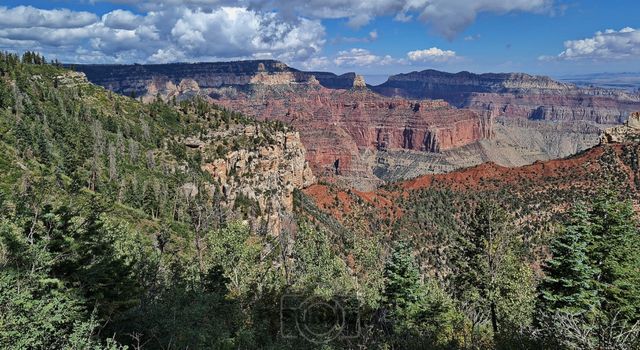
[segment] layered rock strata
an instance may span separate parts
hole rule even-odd
[[[282,229],[282,218],[293,212],[293,190],[306,188],[317,181],[306,160],[306,152],[297,132],[286,130],[274,132],[265,130],[258,124],[256,125],[237,125],[225,131],[218,131],[197,137],[186,138],[183,143],[192,149],[199,149],[204,157],[202,169],[210,174],[223,196],[222,200],[229,206],[247,205],[252,206],[253,213],[257,218],[257,222],[266,232],[277,233]],[[253,144],[258,146],[229,149],[224,148],[225,140],[245,140],[247,144]],[[228,151],[221,153],[221,148]],[[261,141],[268,138],[268,142]]]
[[[623,122],[631,112],[640,109],[640,96],[626,91],[597,88],[580,88],[574,85],[555,81],[550,78],[519,73],[497,74],[477,74],[462,72],[454,74],[430,70],[392,76],[386,82],[372,89],[386,96],[400,96],[410,98],[432,98],[443,99],[460,108],[468,108],[482,113],[488,112],[495,116],[553,121],[570,121],[581,120],[604,124],[615,124]]]
[[[307,150],[307,158],[317,174],[327,177],[333,175],[348,177],[361,180],[361,186],[366,186],[367,180],[376,182],[377,178],[373,172],[376,155],[382,152],[404,150],[426,153],[438,153],[468,145],[491,137],[491,121],[471,111],[455,109],[444,101],[410,100],[394,98],[384,98],[365,89],[345,90],[333,90],[317,87],[308,89],[304,92],[290,92],[282,95],[270,94],[268,99],[262,98],[260,94],[243,98],[216,100],[221,104],[264,120],[279,120],[290,124],[300,131],[302,140]]]
[[[627,92],[594,88],[586,89],[547,78],[516,73],[508,74],[474,74],[466,72],[452,74],[429,70],[393,76],[384,84],[374,87],[367,85],[364,78],[353,73],[339,75],[323,72],[303,72],[271,60],[188,64],[113,66],[76,66],[92,81],[122,94],[133,94],[148,102],[159,97],[168,100],[198,96],[263,120],[278,120],[295,126],[307,151],[306,156],[316,174],[325,179],[362,188],[370,188],[385,181],[393,181],[424,174],[446,172],[488,161],[507,166],[521,166],[535,161],[567,156],[598,144],[601,130],[627,120],[630,111],[639,109],[640,97]]]
[[[333,89],[348,89],[353,87],[356,76],[353,72],[340,75],[327,72],[305,72],[292,68],[281,62],[273,60],[255,60],[249,61],[198,63],[183,63],[140,65],[73,65],[72,68],[85,73],[91,82],[121,94],[138,96],[155,95],[153,90],[149,90],[149,86],[172,84],[177,86],[185,79],[195,82],[202,89],[215,89],[227,87],[233,87],[241,89],[255,83],[270,84],[303,84],[315,81],[325,87]]]

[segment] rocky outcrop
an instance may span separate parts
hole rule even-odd
[[[376,156],[380,152],[399,150],[408,150],[426,153],[437,153],[471,144],[491,136],[491,121],[471,111],[453,108],[444,101],[410,100],[395,98],[385,98],[361,87],[353,90],[331,90],[318,87],[308,88],[303,92],[294,91],[281,95],[276,93],[244,96],[244,98],[220,99],[215,102],[264,120],[279,120],[290,124],[300,131],[302,140],[307,150],[307,156],[316,174],[328,177],[334,175],[351,178],[359,187],[366,187],[368,183],[380,182],[373,172]]]
[[[411,98],[432,98],[443,99],[460,108],[469,108],[481,113],[490,112],[494,117],[501,116],[512,118],[525,118],[537,120],[566,121],[584,120],[602,124],[614,124],[623,122],[632,111],[640,109],[640,96],[620,90],[610,90],[598,88],[579,88],[575,85],[555,81],[550,78],[519,73],[499,74],[477,74],[462,72],[454,74],[431,70],[395,75],[382,85],[372,88],[385,96],[401,96]]]
[[[237,209],[252,211],[256,218],[256,222],[269,232],[278,234],[281,230],[283,216],[293,212],[293,190],[307,188],[316,181],[306,160],[306,152],[297,132],[286,130],[281,131],[265,130],[259,123],[257,125],[237,125],[225,131],[216,131],[200,137],[190,137],[182,141],[191,148],[198,148],[202,153],[204,159],[202,169],[211,175],[213,181],[223,195],[222,200],[229,206]],[[233,139],[242,140],[246,144],[255,145],[228,149],[223,145]],[[238,209],[243,206],[248,208]]]
[[[293,126],[297,130],[307,151],[306,156],[315,174],[326,180],[367,189],[386,181],[393,181],[425,174],[446,172],[490,161],[506,166],[521,166],[535,161],[567,156],[598,144],[601,129],[625,121],[630,111],[639,109],[640,97],[626,92],[602,89],[584,89],[548,78],[516,73],[502,74],[445,73],[431,70],[391,76],[385,84],[374,87],[367,85],[364,78],[353,73],[340,75],[324,72],[303,72],[272,60],[186,64],[117,66],[78,66],[92,81],[118,92],[126,94],[134,93],[147,102],[158,98],[181,100],[196,95],[210,101],[264,120],[278,120]]]
[[[618,124],[623,122],[633,110],[640,108],[640,98],[634,99],[625,92],[620,92],[621,96],[588,94],[580,90],[570,90],[563,93],[554,93],[540,92],[533,94],[512,93],[472,94],[464,104],[468,108],[478,111],[486,111],[495,116],[503,116],[511,118],[525,118],[533,120],[556,121],[588,121],[600,124]]]
[[[494,120],[492,126],[492,137],[483,139],[477,142],[463,146],[442,151],[438,153],[430,153],[402,150],[379,152],[376,159],[374,173],[380,178],[386,181],[393,182],[432,173],[444,173],[489,162],[508,167],[523,166],[534,162],[566,157],[598,144],[598,135],[602,130],[588,122],[560,122],[554,123],[499,117]]]
[[[83,71],[95,82],[120,93],[137,95],[145,101],[151,101],[159,97],[167,100],[188,98],[195,95],[263,120],[279,120],[294,126],[300,133],[307,152],[306,157],[317,174],[338,181],[345,180],[346,184],[367,187],[381,183],[373,172],[378,152],[397,150],[410,150],[418,152],[437,153],[476,142],[491,135],[491,123],[489,119],[468,110],[459,110],[442,101],[411,100],[396,98],[386,98],[370,91],[363,77],[350,73],[339,76],[331,73],[298,71],[276,61],[244,61],[246,62],[120,66],[77,66],[76,69]]]
[[[602,144],[611,143],[636,142],[640,142],[640,112],[635,112],[630,115],[628,119],[624,125],[606,129],[603,133],[600,140]]]
[[[84,85],[88,85],[89,83],[85,74],[81,72],[66,71],[65,73],[54,78],[57,85],[72,86]],[[36,75],[31,78],[40,77]]]
[[[364,77],[360,75],[356,75],[356,76],[353,82],[353,88],[357,89],[360,88],[367,88],[367,86]]]
[[[177,86],[186,79],[193,81],[202,89],[216,89],[230,87],[242,89],[253,84],[282,85],[300,83],[304,84],[315,81],[319,82],[322,86],[333,89],[348,89],[354,86],[356,75],[352,73],[347,73],[339,76],[328,72],[305,72],[292,68],[281,62],[273,60],[255,60],[248,61],[201,63],[183,63],[140,65],[74,65],[72,68],[87,75],[88,79],[93,83],[122,94],[139,96],[150,95],[156,96],[148,87],[159,84],[160,90],[165,87]]]

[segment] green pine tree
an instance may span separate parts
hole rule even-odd
[[[420,281],[420,275],[414,259],[412,255],[410,246],[407,243],[401,242],[395,246],[391,255],[385,266],[385,288],[384,295],[388,305],[394,318],[400,319],[407,316],[406,312],[410,305],[418,301],[421,286]]]
[[[596,309],[599,303],[593,279],[596,270],[591,266],[587,253],[587,244],[592,238],[592,226],[589,221],[589,214],[584,206],[578,206],[573,211],[571,223],[562,229],[561,234],[553,242],[551,246],[552,257],[544,266],[545,277],[540,287],[541,304],[545,312],[552,315],[557,312],[572,313],[578,313]]]
[[[472,291],[471,295],[475,295],[477,299],[473,301],[479,307],[478,314],[486,313],[489,317],[494,336],[498,334],[500,321],[497,307],[501,292],[500,277],[504,271],[507,258],[512,254],[514,238],[514,233],[510,226],[510,218],[502,207],[495,202],[482,200],[477,206],[469,226],[471,235],[470,244],[466,253],[469,264],[462,277],[468,290]]]
[[[459,320],[459,315],[455,310],[452,300],[435,280],[423,282],[410,245],[404,242],[399,242],[394,246],[390,257],[385,265],[384,275],[385,279],[384,294],[384,306],[386,313],[385,319],[399,348],[434,348],[440,346],[446,346],[454,343],[453,334],[454,326]]]
[[[597,270],[595,281],[597,288],[603,299],[603,311],[612,317],[616,314],[634,322],[640,319],[640,234],[633,207],[630,202],[617,201],[618,195],[608,192],[598,196],[590,213],[592,225],[592,239],[589,251],[590,262]]]

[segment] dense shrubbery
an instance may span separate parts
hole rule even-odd
[[[249,227],[227,224],[232,215],[220,205],[219,192],[211,193],[204,188],[211,179],[199,169],[201,156],[198,151],[188,150],[180,140],[207,130],[225,130],[235,125],[256,124],[253,120],[197,100],[168,104],[158,101],[145,105],[132,99],[116,95],[87,83],[55,65],[45,64],[44,58],[30,52],[23,57],[3,53],[0,57],[0,294],[0,347],[35,348],[84,348],[106,346],[146,344],[147,348],[183,348],[238,347],[241,343],[253,348],[264,341],[253,332],[263,332],[258,326],[252,327],[254,296],[249,292],[258,278],[257,264],[266,241],[249,236]],[[219,261],[219,257],[230,257],[239,254],[244,268],[242,281],[228,277],[231,268],[241,261]],[[282,125],[260,124],[264,135],[283,129]],[[183,187],[186,183],[199,189],[195,196]],[[238,252],[249,241],[253,242],[246,254]],[[220,244],[234,237],[238,239],[229,247]],[[271,266],[266,260],[262,266],[268,273]],[[243,147],[257,147],[245,139]],[[272,322],[277,324],[277,312],[273,312]],[[275,332],[264,333],[276,340]],[[250,267],[256,274],[246,274]],[[228,255],[220,249],[231,250]]]

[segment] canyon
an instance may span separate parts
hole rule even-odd
[[[593,87],[579,87],[573,84],[556,81],[548,77],[531,75],[520,73],[494,74],[475,74],[467,72],[449,73],[432,70],[393,75],[384,83],[372,89],[385,96],[399,96],[410,98],[442,99],[459,108],[468,108],[478,112],[488,112],[495,116],[553,121],[568,121],[583,120],[601,124],[618,124],[623,122],[630,113],[640,109],[640,95],[628,91]]]
[[[340,220],[359,203],[373,208],[383,218],[391,213],[402,215],[397,206],[399,199],[409,197],[412,193],[429,190],[460,192],[498,192],[508,188],[512,196],[530,198],[532,192],[537,194],[537,200],[545,196],[552,198],[560,192],[569,194],[588,193],[598,189],[602,182],[617,183],[631,193],[637,193],[640,188],[640,171],[638,167],[640,160],[640,112],[633,112],[623,125],[605,129],[599,144],[569,157],[545,161],[537,161],[532,164],[514,167],[505,167],[493,162],[489,162],[447,173],[422,175],[388,185],[372,191],[355,191],[324,184],[318,184],[305,188],[304,193],[313,199],[319,209]],[[634,205],[640,208],[640,202],[634,198]],[[340,197],[340,201],[332,200]]]
[[[90,81],[122,94],[135,96],[148,103],[158,98],[177,101],[196,96],[229,109],[253,116],[260,120],[277,120],[293,126],[298,132],[313,172],[320,180],[368,191],[385,183],[433,173],[444,173],[487,162],[493,162],[502,166],[522,166],[537,161],[566,157],[598,144],[603,130],[624,122],[632,111],[640,109],[640,97],[624,91],[595,88],[581,88],[547,78],[518,73],[478,75],[466,72],[453,74],[429,70],[393,76],[379,86],[368,86],[362,77],[353,73],[339,74],[301,71],[274,60],[233,62],[154,65],[95,65],[75,66],[76,70],[84,72]]]
[[[635,195],[640,187],[640,172],[637,165],[640,159],[640,147],[637,141],[619,140],[601,144],[568,158],[540,161],[520,167],[506,167],[490,162],[444,174],[430,174],[399,182],[370,191],[344,189],[328,184],[316,184],[303,190],[317,210],[336,220],[339,224],[354,229],[363,223],[353,218],[363,216],[375,226],[388,224],[395,229],[416,226],[420,223],[413,221],[417,216],[415,206],[420,199],[434,194],[443,193],[449,197],[472,195],[472,198],[509,198],[513,202],[524,206],[519,209],[527,213],[528,225],[566,211],[568,201],[584,200],[602,193],[602,184],[607,183]],[[624,126],[624,133],[638,133],[639,128]],[[640,208],[639,200],[633,195],[632,200],[635,209]],[[328,224],[318,219],[319,224]]]
[[[362,188],[380,183],[380,179],[374,174],[371,166],[380,155],[399,150],[420,154],[437,154],[475,143],[491,136],[490,121],[471,111],[454,109],[444,101],[410,100],[380,97],[366,89],[332,90],[317,86],[306,86],[303,93],[297,89],[276,96],[270,88],[267,94],[259,93],[235,99],[223,98],[215,101],[226,107],[266,120],[276,119],[291,125],[300,132],[303,143],[307,149],[307,158],[318,176]]]

